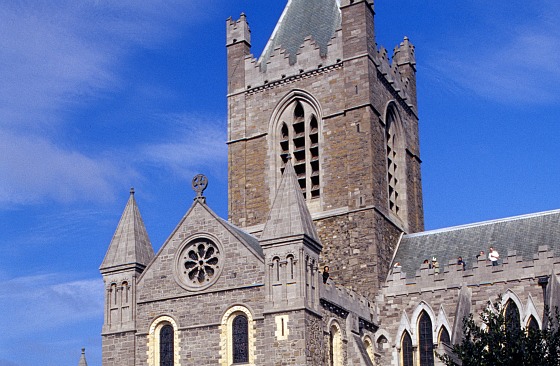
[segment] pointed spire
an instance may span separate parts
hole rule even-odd
[[[82,351],[81,356],[79,361],[78,366],[87,366],[87,362],[85,356],[85,348],[82,348]]]
[[[145,267],[151,260],[154,256],[154,251],[150,241],[134,197],[135,190],[131,187],[129,199],[120,220],[105,257],[100,268],[102,272],[116,266],[131,265],[138,265]]]
[[[278,22],[275,29],[264,50],[259,61],[262,67],[266,68],[266,64],[271,55],[277,47],[284,49],[289,56],[291,65],[296,62],[297,53],[300,47],[304,42],[305,38],[310,37],[316,42],[320,49],[321,55],[326,55],[328,44],[341,24],[341,13],[336,0],[289,0],[287,5]]]
[[[288,157],[284,172],[265,226],[261,236],[261,241],[264,240],[304,234],[318,242],[320,242],[316,229],[308,209],[296,176],[290,157]]]

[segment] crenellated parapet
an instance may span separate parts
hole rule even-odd
[[[410,107],[416,111],[416,89],[415,48],[406,36],[403,42],[394,49],[393,55],[390,60],[387,50],[382,46],[378,48],[373,60],[379,73],[383,76],[385,80],[392,88],[399,97]]]
[[[292,80],[300,78],[309,73],[315,73],[319,70],[329,70],[334,65],[341,64],[342,57],[340,29],[327,45],[327,53],[323,54],[320,47],[314,39],[310,37],[305,38],[304,42],[300,47],[297,53],[295,63],[291,63],[289,54],[281,47],[276,47],[268,56],[265,63],[264,61],[256,58],[252,54],[245,57],[244,64],[246,79],[245,91],[254,92],[254,89],[260,90],[264,87],[269,87]]]
[[[385,296],[395,296],[432,291],[458,289],[465,283],[468,287],[489,285],[500,283],[517,282],[527,280],[535,281],[548,276],[552,273],[560,274],[560,258],[546,246],[540,246],[537,252],[532,259],[524,259],[514,251],[509,251],[507,255],[498,266],[494,266],[484,258],[480,258],[470,269],[463,270],[462,265],[458,265],[454,259],[445,265],[439,267],[439,274],[436,269],[429,268],[427,264],[422,264],[414,276],[408,276],[398,268],[393,268],[383,288]]]
[[[226,20],[227,45],[230,45],[241,42],[245,42],[250,45],[251,41],[251,32],[247,20],[246,16],[243,12],[237,21],[234,21],[231,17]]]
[[[338,286],[329,281],[329,283],[320,285],[320,295],[321,301],[326,301],[329,303],[337,306],[349,313],[353,313],[364,320],[373,323],[377,323],[375,305],[365,297],[350,289],[342,286]]]

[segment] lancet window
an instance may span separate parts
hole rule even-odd
[[[281,173],[283,171],[289,155],[293,158],[292,163],[297,176],[299,185],[305,198],[308,200],[319,198],[321,193],[320,187],[319,134],[319,124],[316,112],[312,106],[303,100],[296,99],[285,110],[280,117],[279,144],[279,150],[281,161]]]

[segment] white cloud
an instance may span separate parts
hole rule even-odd
[[[560,7],[543,1],[541,9],[536,10],[541,16],[528,17],[524,23],[512,25],[512,21],[494,19],[493,29],[486,34],[469,33],[462,36],[477,44],[473,47],[455,48],[451,51],[438,52],[429,63],[433,76],[442,76],[448,80],[485,98],[506,104],[533,105],[553,104],[560,102],[560,45],[554,36],[560,32],[560,24],[556,21],[548,21],[547,14],[558,14],[552,9]],[[454,44],[467,44],[467,42],[457,42]]]
[[[102,158],[96,159],[88,157],[77,151],[68,151],[54,145],[51,141],[37,136],[15,134],[0,130],[0,174],[3,178],[0,182],[0,203],[6,206],[18,204],[27,204],[53,200],[61,202],[104,200],[109,200],[113,198],[113,188],[112,183],[116,181],[118,176],[132,176],[134,172],[124,167],[120,167],[114,162]]]
[[[0,306],[4,314],[11,314],[3,319],[5,328],[11,331],[0,336],[0,342],[23,335],[66,326],[84,320],[102,317],[103,311],[103,283],[101,279],[89,280],[65,281],[65,275],[53,273],[48,274],[20,277],[2,281],[0,288]]]
[[[173,142],[156,143],[144,148],[141,155],[144,163],[163,165],[177,176],[188,179],[198,173],[200,168],[211,169],[214,174],[223,174],[226,168],[227,154],[225,121],[220,126],[219,120],[199,116],[183,115],[176,115],[166,117],[173,125]]]
[[[3,206],[29,204],[51,200],[59,202],[87,201],[112,198],[116,180],[138,175],[133,168],[126,168],[122,159],[123,151],[109,151],[94,153],[81,151],[78,143],[76,147],[62,147],[57,139],[68,134],[67,129],[74,128],[67,119],[67,112],[76,107],[99,100],[104,94],[121,88],[121,62],[131,49],[157,47],[178,34],[179,25],[196,19],[199,14],[196,10],[203,6],[199,2],[183,1],[149,2],[97,0],[39,1],[6,2],[0,9],[0,34],[8,35],[0,38],[0,141],[0,202]]]

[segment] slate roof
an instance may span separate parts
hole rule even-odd
[[[234,225],[228,221],[218,217],[223,224],[236,234],[248,245],[257,253],[264,258],[264,253],[258,239],[254,236],[239,228]]]
[[[266,223],[260,238],[261,241],[271,239],[304,234],[320,243],[315,227],[299,185],[296,174],[290,159],[288,159],[285,168],[280,185],[278,189]]]
[[[496,220],[407,235],[402,237],[396,252],[393,263],[400,262],[402,267],[401,271],[406,273],[408,278],[414,276],[419,269],[424,259],[431,259],[432,256],[436,256],[441,268],[448,264],[449,260],[456,260],[458,256],[462,256],[468,268],[476,261],[476,256],[482,249],[488,256],[488,249],[492,246],[499,252],[501,261],[507,256],[508,252],[515,251],[517,256],[522,256],[524,260],[532,260],[534,255],[538,253],[539,246],[546,245],[558,255],[560,255],[560,210],[551,211]]]
[[[154,251],[150,241],[137,205],[134,196],[134,190],[131,189],[130,196],[104,259],[100,268],[102,270],[118,266],[133,264],[138,264],[145,266],[149,263],[154,256]]]
[[[296,55],[300,47],[304,42],[305,38],[311,36],[320,48],[320,52],[322,56],[327,55],[327,46],[336,31],[341,25],[341,13],[336,0],[289,0],[287,5],[278,22],[275,29],[264,50],[259,60],[261,67],[266,68],[266,65],[271,55],[277,47],[284,49],[289,56],[291,65],[296,62]]]

